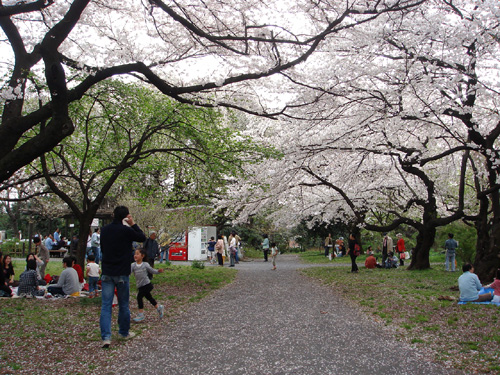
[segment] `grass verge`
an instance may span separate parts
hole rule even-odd
[[[305,252],[299,253],[300,258],[306,263],[323,264],[337,263],[344,264],[351,264],[350,256],[339,257],[335,258],[331,261],[324,255],[324,251],[322,248],[321,251],[315,250],[309,250]],[[443,268],[444,266],[445,258],[444,253],[431,252],[429,257],[431,263],[443,263]],[[357,257],[357,263],[364,263],[367,256],[363,254]],[[380,253],[375,255],[378,262],[381,262],[382,255]],[[410,262],[410,260],[406,260],[405,263]]]
[[[500,333],[499,326],[500,307],[493,305],[458,305],[456,301],[439,300],[441,296],[458,298],[457,283],[460,272],[451,273],[438,269],[419,271],[408,271],[403,268],[388,270],[379,269],[368,270],[361,266],[359,274],[350,274],[350,267],[337,267],[303,269],[303,273],[333,287],[339,294],[357,304],[368,317],[383,324],[394,333],[397,339],[406,341],[413,344],[423,352],[430,353],[436,361],[442,362],[447,366],[465,370],[468,373],[479,373],[500,374]]]
[[[100,350],[100,339],[99,320],[101,299],[76,298],[43,300],[37,299],[18,299],[0,298],[0,327],[0,374],[25,374],[42,373],[73,374],[90,374],[110,361],[127,342],[122,340],[114,340],[110,350]],[[200,300],[208,294],[232,281],[237,273],[234,269],[215,267],[207,267],[203,269],[194,269],[189,266],[172,266],[156,265],[157,268],[167,268],[164,273],[155,275],[153,279],[154,289],[152,293],[156,300],[165,306],[164,324],[170,318],[176,316],[183,305]],[[138,324],[133,324],[131,330],[138,334],[145,330],[154,329],[160,322],[156,310],[145,300],[146,320]],[[131,287],[130,302],[132,317],[136,315],[137,309],[135,280],[133,275],[130,280]],[[62,270],[61,262],[50,260],[47,272],[58,275]],[[117,337],[117,308],[113,308],[113,335]],[[18,261],[15,264],[16,280],[24,268],[25,262]]]

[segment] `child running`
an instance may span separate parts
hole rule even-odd
[[[271,250],[272,262],[273,266],[272,270],[276,270],[276,258],[278,254],[278,249],[276,245],[277,244],[273,242],[272,244],[271,242]]]
[[[141,248],[135,250],[134,257],[135,263],[132,263],[131,267],[131,271],[135,276],[138,290],[137,299],[139,311],[137,317],[133,319],[136,323],[145,320],[143,298],[145,297],[157,310],[160,318],[163,318],[164,309],[164,305],[158,305],[155,299],[152,297],[151,292],[153,290],[153,286],[148,276],[148,273],[155,274],[161,273],[165,270],[161,269],[157,270],[151,267],[147,260],[147,254],[145,249]]]

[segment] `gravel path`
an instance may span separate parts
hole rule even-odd
[[[145,332],[132,341],[125,352],[118,354],[116,360],[102,373],[109,374],[334,374],[338,375],[347,374],[367,375],[382,374],[462,374],[431,362],[406,344],[395,340],[376,323],[370,321],[349,303],[331,291],[328,287],[320,285],[300,275],[297,269],[307,267],[299,262],[295,255],[281,255],[278,260],[278,270],[272,271],[270,262],[266,263],[262,261],[242,262],[236,266],[239,272],[235,282],[219,290],[199,303],[190,305],[180,317],[152,332]]]

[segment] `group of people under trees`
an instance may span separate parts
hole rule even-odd
[[[26,257],[26,264],[24,272],[20,273],[19,280],[14,279],[15,274],[10,255],[4,255],[0,251],[0,261],[2,265],[2,271],[0,274],[1,292],[4,297],[22,296],[29,297],[43,296],[47,292],[48,295],[78,295],[84,284],[84,277],[82,268],[77,263],[76,257],[72,256],[67,256],[62,259],[63,270],[60,276],[54,277],[45,274],[45,268],[48,262],[43,251],[37,254],[33,253],[29,253]],[[35,237],[36,244],[40,244],[40,239]],[[40,286],[48,288],[41,289]]]
[[[239,235],[234,231],[232,231],[228,238],[227,236],[220,234],[217,236],[217,240],[213,237],[207,242],[208,254],[208,258],[211,263],[217,263],[221,268],[224,264],[224,261],[228,256],[230,264],[229,267],[235,267],[235,264],[238,264],[241,256],[241,239]]]
[[[145,319],[143,298],[146,298],[157,311],[161,319],[165,308],[155,300],[151,293],[153,289],[152,276],[163,271],[154,268],[154,258],[159,250],[153,244],[156,238],[156,233],[151,233],[148,240],[133,219],[127,207],[119,206],[114,209],[114,218],[112,223],[102,228],[100,236],[100,245],[102,270],[98,265],[94,254],[88,254],[87,271],[91,292],[97,293],[97,283],[100,273],[102,299],[100,319],[100,328],[103,348],[108,348],[111,343],[111,325],[113,300],[116,294],[118,305],[118,335],[124,338],[134,337],[134,333],[130,331],[131,316],[129,304],[130,290],[129,279],[132,272],[135,276],[138,291],[137,298],[139,313],[133,320],[139,322]],[[47,250],[38,236],[34,241],[39,254],[31,253],[26,257],[26,267],[18,282],[18,295],[37,296],[42,294],[40,286],[46,285],[45,270],[48,260]],[[463,267],[463,275],[458,279],[461,301],[467,302],[500,301],[500,269],[494,282],[486,287],[492,288],[493,292],[478,294],[482,287],[472,265],[466,263]],[[74,256],[65,256],[62,261],[64,270],[54,283],[47,285],[47,292],[53,295],[76,295],[81,289],[84,281],[82,268],[78,265]],[[9,285],[13,280],[14,273],[10,256],[0,254],[0,261],[2,268],[0,275],[0,293],[10,297],[13,293]],[[355,235],[350,233],[345,254],[350,256],[352,264],[351,272],[355,273],[359,271],[355,261],[361,250]],[[236,253],[241,240],[233,231],[228,244],[232,266],[237,262]],[[385,233],[382,248],[383,254],[387,251],[385,262],[398,263],[391,250],[393,240]],[[271,248],[273,260],[273,269],[277,269],[275,261],[278,251],[276,244],[270,242],[266,234],[262,246],[267,262],[267,253]],[[221,234],[213,247],[220,265],[222,265],[224,239]],[[400,253],[404,251],[404,241],[399,233],[396,248]],[[447,249],[457,250],[453,241],[447,242]],[[150,248],[154,249],[153,262],[148,259]],[[373,257],[373,251],[368,247],[368,258]],[[142,247],[133,248],[136,243],[143,243]],[[329,240],[325,244],[325,248],[332,247]],[[449,240],[454,238],[450,235]]]
[[[367,258],[364,265],[368,268],[397,268],[399,260],[399,265],[404,266],[404,261],[406,257],[406,252],[405,243],[401,233],[397,233],[398,240],[395,246],[394,246],[392,238],[385,232],[382,244],[382,261],[379,265],[375,259],[371,245],[366,250]],[[351,259],[352,266],[350,271],[356,274],[359,270],[355,260],[361,253],[361,247],[359,241],[354,233],[350,233],[348,239],[346,248],[343,237],[339,237],[335,242],[329,233],[324,242],[325,256],[331,259],[348,255]],[[398,254],[397,258],[395,254]]]
[[[119,307],[118,317],[119,333],[120,337],[129,338],[135,335],[130,331],[129,284],[129,277],[132,272],[135,276],[138,291],[137,298],[139,312],[134,321],[139,322],[145,319],[143,298],[146,298],[156,309],[160,318],[163,317],[164,307],[155,300],[151,293],[153,289],[151,281],[153,274],[162,273],[163,269],[156,270],[149,262],[147,251],[152,249],[155,241],[155,232],[147,239],[143,232],[135,223],[126,206],[119,206],[115,208],[113,222],[94,233],[99,235],[99,242],[93,241],[87,254],[87,263],[86,267],[89,289],[89,296],[96,296],[98,292],[98,282],[100,278],[102,301],[100,319],[102,346],[106,348],[110,346],[111,340],[111,321],[113,301],[116,294]],[[26,259],[26,268],[13,288],[17,288],[17,296],[37,297],[72,296],[79,295],[85,280],[82,268],[78,265],[74,256],[67,256],[62,259],[63,269],[59,277],[49,277],[44,273],[49,259],[49,252],[45,243],[39,236],[33,239],[37,253],[29,253]],[[7,297],[15,296],[8,282],[15,279],[10,255],[4,256],[0,252],[0,264],[6,264],[9,271],[6,278],[4,272],[0,272],[0,293]],[[142,247],[133,248],[136,243],[143,243]],[[96,261],[100,257],[102,269]],[[95,248],[99,247],[100,252]]]
[[[462,269],[463,273],[458,280],[461,302],[489,302],[500,303],[500,268],[497,272],[494,282],[488,285],[482,286],[477,275],[474,274],[474,266],[468,263],[463,265]],[[398,257],[395,256],[395,252],[399,253],[399,265],[404,266],[404,262],[405,256],[401,256],[406,252],[404,240],[401,233],[397,233],[398,240],[394,249],[390,251],[393,247],[393,239],[385,232],[382,247],[382,263],[378,264],[373,252],[372,247],[368,246],[366,253],[365,267],[369,269],[380,268],[398,268]],[[446,251],[445,270],[451,272],[455,272],[455,259],[458,243],[454,238],[453,233],[449,233],[444,247]],[[352,265],[351,272],[358,273],[358,267],[356,263],[356,258],[360,253],[360,249],[359,244],[354,234],[349,234],[347,253],[351,258]],[[330,234],[325,240],[325,256],[329,256],[329,250],[333,248],[333,241]],[[493,291],[480,294],[480,291],[490,287]],[[343,238],[341,237],[336,242],[336,248],[342,240],[341,247],[343,244]]]

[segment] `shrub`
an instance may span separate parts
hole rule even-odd
[[[194,260],[193,262],[192,260],[191,267],[194,269],[204,269],[205,267],[205,263],[202,261]]]

